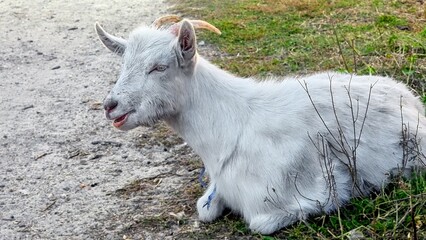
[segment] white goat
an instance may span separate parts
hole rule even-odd
[[[424,109],[420,101],[404,85],[386,77],[370,76],[356,76],[331,72],[295,78],[281,78],[259,81],[237,77],[218,68],[197,54],[195,28],[207,28],[219,31],[205,22],[168,17],[155,21],[156,27],[141,27],[132,32],[127,40],[110,35],[96,23],[96,31],[105,46],[124,58],[121,74],[116,84],[104,101],[107,119],[113,120],[113,125],[122,130],[129,130],[142,125],[151,125],[160,120],[165,120],[201,156],[210,180],[209,187],[197,203],[199,219],[208,222],[220,216],[226,206],[243,217],[253,231],[269,234],[311,214],[331,211],[348,202],[351,197],[365,195],[374,190],[380,190],[389,180],[389,175],[393,172],[424,164],[421,148],[426,146],[422,140],[426,135]],[[168,28],[156,28],[168,21],[176,22]]]

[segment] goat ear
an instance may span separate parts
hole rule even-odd
[[[125,50],[127,44],[125,39],[124,41],[124,39],[108,34],[96,21],[95,25],[95,29],[98,36],[104,46],[113,52],[120,56],[122,56]]]
[[[196,53],[196,37],[194,29],[192,25],[189,21],[185,20],[183,20],[180,27],[178,35],[178,44],[179,54],[182,61],[180,61],[182,65],[187,65],[192,59]]]

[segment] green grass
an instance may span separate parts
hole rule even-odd
[[[179,2],[176,8],[178,12],[189,17],[206,20],[222,30],[222,35],[218,36],[208,33],[200,33],[199,37],[214,45],[225,57],[212,60],[219,66],[241,76],[265,76],[270,74],[279,75],[307,73],[318,71],[333,70],[363,74],[371,73],[392,76],[405,82],[421,95],[425,93],[426,61],[426,20],[425,6],[414,0],[400,1],[374,0],[338,0],[334,1],[318,0],[286,0],[276,1],[272,0],[256,1],[252,0],[234,1],[208,0],[185,0]]]
[[[206,20],[222,30],[221,36],[206,32],[199,32],[198,36],[222,56],[211,60],[222,68],[241,76],[258,76],[300,74],[329,70],[362,74],[375,74],[391,76],[409,85],[426,102],[425,88],[426,70],[426,5],[421,5],[417,0],[337,0],[333,1],[321,0],[270,0],[258,1],[250,0],[234,1],[212,0],[180,0],[175,7],[176,12],[187,17]],[[175,195],[179,197],[164,200],[165,212],[174,212],[185,211],[186,215],[181,220],[166,214],[155,216],[146,216],[133,228],[163,231],[178,226],[180,230],[174,239],[262,239],[266,240],[281,239],[355,239],[355,235],[368,239],[411,239],[416,234],[418,239],[426,239],[426,175],[424,174],[409,180],[397,180],[391,184],[381,193],[370,197],[353,199],[348,206],[328,215],[315,216],[283,229],[270,237],[251,233],[244,222],[237,216],[229,214],[212,223],[206,224],[198,223],[194,219],[196,198],[201,195],[203,189],[194,181]],[[136,182],[124,190],[124,195],[139,191],[140,182]],[[164,138],[164,145],[178,140]],[[201,167],[192,162],[192,170]],[[197,223],[199,227],[193,227]]]
[[[283,230],[277,237],[286,237],[305,238],[311,236],[317,236],[324,239],[338,238],[347,237],[355,233],[362,234],[365,238],[382,239],[386,238],[395,239],[407,239],[408,236],[413,236],[413,226],[416,225],[418,229],[417,233],[418,239],[424,239],[426,236],[426,232],[421,230],[420,226],[424,226],[426,219],[426,208],[425,204],[426,196],[426,174],[408,181],[402,181],[396,182],[387,188],[383,193],[367,198],[363,198],[353,199],[349,205],[345,208],[340,209],[340,216],[336,214],[314,218],[305,223],[301,223],[293,227]]]

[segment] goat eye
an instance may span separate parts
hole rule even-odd
[[[167,65],[157,65],[153,67],[149,72],[150,73],[152,73],[154,71],[162,72],[166,70],[168,67]]]
[[[167,66],[165,65],[159,65],[156,67],[156,71],[165,71],[167,68]]]

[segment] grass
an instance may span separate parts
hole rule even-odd
[[[211,60],[222,68],[241,76],[257,76],[264,77],[272,75],[304,74],[319,71],[331,70],[361,74],[374,74],[391,76],[407,84],[426,102],[425,86],[426,72],[426,5],[416,0],[284,0],[265,0],[261,1],[249,0],[233,1],[211,0],[183,0],[176,2],[175,11],[184,16],[206,20],[222,30],[222,35],[218,36],[207,32],[200,32],[198,36],[219,54]],[[353,199],[347,207],[340,209],[339,213],[314,217],[285,228],[270,237],[251,233],[244,222],[237,216],[227,214],[222,218],[210,224],[199,223],[188,215],[180,218],[166,214],[145,217],[138,222],[136,229],[155,229],[160,232],[177,226],[180,230],[174,237],[178,239],[327,239],[426,239],[426,175],[422,174],[410,180],[397,179],[381,193],[370,197]],[[175,194],[177,197],[164,200],[163,206],[166,212],[177,212],[182,211],[195,215],[195,200],[201,195],[202,189],[196,182],[192,182]],[[139,187],[144,182],[135,182],[128,187],[125,193],[140,191]],[[161,139],[166,147],[179,139]],[[190,168],[195,169],[199,167],[193,160]],[[194,173],[194,180],[198,176]],[[148,142],[153,140],[147,137]]]
[[[413,226],[416,226],[417,232],[417,239],[424,239],[426,236],[426,232],[421,230],[425,223],[426,219],[426,211],[425,200],[426,186],[425,175],[411,179],[411,181],[402,181],[396,182],[387,188],[383,193],[367,198],[363,198],[353,199],[348,207],[341,209],[340,216],[336,214],[326,215],[311,219],[304,223],[299,223],[292,227],[282,230],[282,232],[277,234],[276,239],[283,238],[305,239],[315,236],[322,239],[343,238],[349,238],[358,235],[366,238],[381,239],[387,238],[394,239],[410,239],[413,235]]]
[[[336,214],[324,215],[310,218],[306,221],[302,221],[281,230],[270,236],[264,236],[259,234],[251,233],[246,224],[239,217],[229,213],[215,222],[207,224],[200,223],[189,215],[184,215],[181,219],[167,213],[173,212],[177,213],[181,212],[190,213],[195,213],[195,207],[196,199],[202,194],[202,190],[198,183],[193,182],[175,193],[176,196],[164,200],[162,204],[163,214],[147,216],[140,219],[137,224],[126,230],[127,233],[140,231],[140,229],[164,232],[174,228],[180,228],[174,235],[175,239],[261,239],[267,240],[284,239],[413,239],[426,239],[426,233],[425,229],[426,221],[426,173],[411,180],[393,182],[383,193],[367,198],[353,199],[347,207],[340,209],[340,215]],[[120,191],[116,193],[126,195],[132,192],[147,191],[138,187],[145,184],[140,181],[136,181],[125,188],[126,192]],[[417,238],[413,238],[415,225]]]
[[[334,1],[320,0],[271,0],[257,1],[253,0],[231,1],[209,0],[185,0],[178,3],[176,10],[185,16],[207,20],[222,31],[222,35],[218,36],[208,33],[200,33],[200,39],[207,39],[223,57],[212,59],[218,66],[241,76],[303,74],[317,71],[332,70],[362,74],[376,74],[392,76],[408,84],[420,95],[424,95],[426,70],[426,7],[415,0],[396,1],[378,0],[338,0]]]

